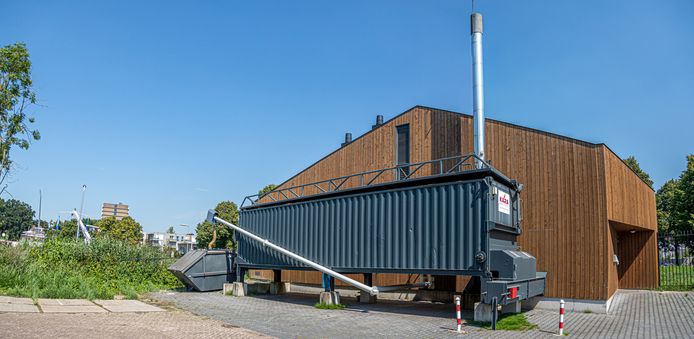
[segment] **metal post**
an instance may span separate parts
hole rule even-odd
[[[460,301],[461,303],[460,296],[456,296],[455,299],[456,307],[457,327],[457,331],[459,334],[462,330],[461,317],[461,308]]]
[[[364,273],[363,276],[365,285],[369,286],[373,286],[373,274],[371,273]]]
[[[42,192],[43,191],[39,190],[40,199],[39,202],[38,216],[38,220],[37,227],[41,227],[40,221],[41,223],[41,217],[42,199]]]
[[[676,266],[679,266],[680,264],[679,248],[679,244],[677,240],[677,235],[675,235],[674,237],[673,235],[675,247],[675,252]]]
[[[492,317],[491,328],[492,330],[496,330],[497,323],[498,319],[498,313],[497,309],[498,305],[497,297],[493,297],[492,299],[492,303],[491,307]]]
[[[561,300],[560,301],[560,313],[559,332],[559,336],[563,336],[564,322],[564,311],[565,303],[563,299]]]

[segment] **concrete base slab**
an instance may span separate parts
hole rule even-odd
[[[0,313],[38,313],[39,311],[38,307],[32,304],[12,303],[0,303]]]
[[[598,300],[566,299],[565,300],[565,312],[578,312],[583,313],[587,312],[599,314],[607,314],[612,300],[611,297],[608,301]],[[533,297],[523,302],[523,310],[540,309],[554,311],[558,312],[560,298]]]
[[[509,303],[509,304],[502,306],[501,312],[502,314],[515,313],[520,313],[521,311],[521,302],[517,300],[517,301]]]
[[[225,283],[224,282],[222,291],[224,295],[232,295],[233,283]]]
[[[340,296],[339,292],[334,291],[332,292],[325,292],[325,291],[320,293],[320,297],[319,302],[322,304],[331,305],[340,304]]]
[[[136,300],[93,300],[96,304],[101,306],[107,310],[111,312],[117,313],[138,312],[163,312],[164,310],[158,307],[144,303],[140,301]]]
[[[474,321],[479,322],[491,322],[492,320],[492,314],[493,310],[491,305],[479,302],[474,304]]]
[[[38,304],[43,307],[44,306],[94,306],[94,304],[88,300],[82,299],[38,299]]]
[[[22,304],[29,305],[34,305],[34,301],[30,298],[12,297],[4,296],[0,296],[0,303]]]
[[[272,295],[284,294],[290,292],[290,284],[285,282],[271,282],[269,286],[269,293]]]
[[[377,302],[377,296],[373,295],[370,295],[369,293],[362,291],[360,291],[357,299],[359,303],[374,304]]]
[[[239,282],[233,282],[232,285],[231,294],[232,296],[243,297],[247,295],[248,295],[248,284]]]
[[[55,305],[51,305],[41,306],[41,310],[45,313],[104,313],[109,312],[104,309],[96,305],[92,304],[91,306],[73,306]]]

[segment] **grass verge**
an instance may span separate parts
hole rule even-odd
[[[313,306],[319,309],[332,310],[340,310],[345,308],[347,306],[343,304],[331,304],[317,303]]]
[[[181,287],[181,283],[166,269],[173,260],[169,258],[163,258],[163,254],[155,248],[147,246],[137,246],[106,238],[94,238],[88,246],[82,241],[53,239],[47,240],[42,244],[33,244],[21,243],[16,247],[0,246],[0,294],[13,296],[37,298],[57,298],[112,299],[114,295],[120,294],[129,299],[135,299],[142,293],[164,289],[171,289]]]
[[[694,290],[694,266],[660,266],[660,285],[656,290],[665,291],[690,291]]]
[[[538,326],[529,322],[526,317],[522,312],[517,314],[504,314],[500,316],[497,322],[496,330],[520,331],[524,331],[534,329]],[[488,329],[491,329],[491,322],[470,322],[470,324]]]

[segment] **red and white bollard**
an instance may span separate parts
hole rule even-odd
[[[462,330],[461,317],[461,313],[460,298],[461,297],[457,296],[455,298],[456,307],[457,325],[457,332],[459,332],[459,334]]]
[[[565,303],[563,299],[561,300],[560,301],[560,313],[559,332],[559,336],[563,336],[564,324],[564,311]]]

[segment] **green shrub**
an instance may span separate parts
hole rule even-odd
[[[138,294],[155,290],[176,288],[181,286],[180,282],[166,269],[173,259],[164,257],[158,249],[147,246],[138,246],[107,238],[92,240],[89,246],[80,240],[56,239],[47,240],[41,245],[31,245],[24,243],[16,247],[0,246],[0,294],[39,298],[67,298],[110,299],[118,293],[130,298],[136,298]]]

